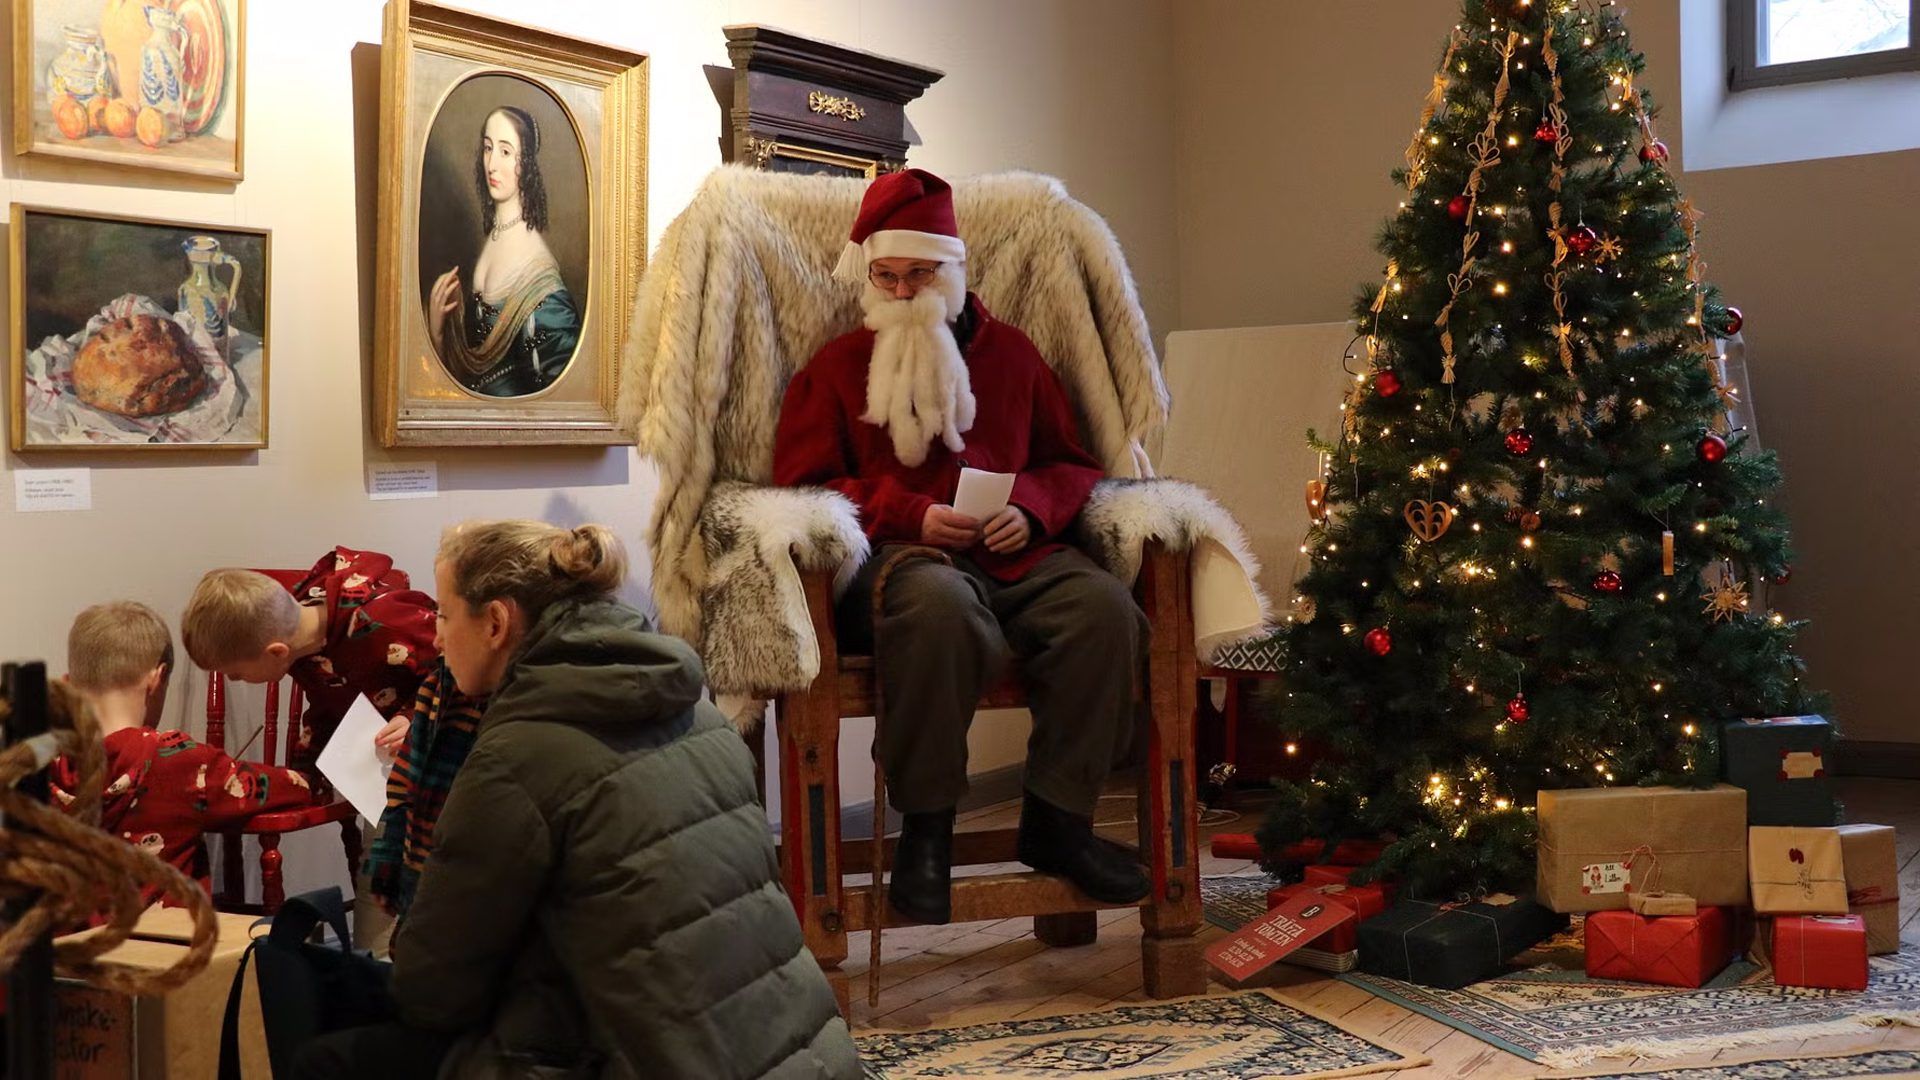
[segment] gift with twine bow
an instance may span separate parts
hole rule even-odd
[[[1900,891],[1895,829],[1884,825],[1858,824],[1841,826],[1836,831],[1840,834],[1849,913],[1862,917],[1865,925],[1869,953],[1875,955],[1898,953],[1900,946]]]
[[[1507,960],[1566,927],[1569,921],[1528,898],[1495,894],[1443,903],[1407,900],[1360,925],[1359,932],[1360,968],[1368,973],[1443,989],[1457,989],[1501,973]]]
[[[1700,905],[1744,905],[1748,893],[1746,792],[1723,784],[1699,790],[1664,787],[1602,788],[1540,791],[1537,802],[1538,846],[1536,892],[1541,902],[1559,913],[1628,909],[1631,894],[1660,890],[1689,895]],[[1649,881],[1657,863],[1651,858],[1632,860],[1632,853],[1644,848],[1658,857],[1659,890]]]
[[[1844,869],[1841,835],[1836,828],[1754,827],[1749,830],[1749,868],[1753,907],[1756,912],[1773,915],[1800,914],[1847,915],[1848,893]]]
[[[1628,891],[1628,906],[1635,914],[1652,917],[1661,916],[1690,916],[1698,913],[1699,906],[1695,898],[1685,893],[1662,890],[1659,860],[1650,847],[1642,847],[1626,855],[1625,866],[1629,873],[1636,862],[1645,859],[1650,867],[1642,888]]]

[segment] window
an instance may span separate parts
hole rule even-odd
[[[1920,57],[1910,29],[1912,0],[1728,0],[1729,88],[1736,90],[1920,69]]]

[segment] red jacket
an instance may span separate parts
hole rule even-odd
[[[963,352],[976,402],[975,424],[961,436],[966,448],[957,455],[935,438],[922,465],[910,468],[899,462],[886,428],[859,420],[865,411],[868,367],[875,335],[864,327],[828,343],[788,385],[775,440],[772,478],[777,485],[821,485],[845,495],[858,506],[864,530],[872,543],[917,542],[928,506],[952,503],[962,467],[1017,474],[1009,501],[1027,512],[1038,526],[1028,548],[1003,556],[978,545],[966,554],[987,573],[1002,581],[1018,580],[1045,556],[1066,546],[1054,541],[1076,519],[1103,470],[1079,445],[1075,420],[1059,381],[1028,338],[1018,329],[994,318],[971,293],[967,299],[977,326]]]
[[[238,760],[215,748],[194,741],[181,731],[158,731],[142,727],[115,731],[104,739],[107,766],[100,827],[156,855],[211,892],[208,856],[203,833],[239,826],[256,814],[309,806],[315,801],[305,779],[295,771]],[[48,775],[53,802],[64,810],[75,804],[80,777],[77,764],[64,756],[53,762]],[[143,901],[149,905],[162,896],[158,888],[150,885],[143,890]]]

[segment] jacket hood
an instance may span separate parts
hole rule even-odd
[[[680,639],[652,632],[644,615],[631,606],[611,597],[563,600],[550,605],[528,632],[486,710],[486,723],[508,720],[551,720],[586,726],[626,727],[660,722],[680,716],[703,696],[704,670],[694,650]]]

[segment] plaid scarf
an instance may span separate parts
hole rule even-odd
[[[387,807],[382,816],[380,832],[366,856],[366,870],[373,893],[386,899],[398,914],[404,915],[414,896],[422,868],[432,850],[435,826],[457,773],[474,743],[486,701],[461,695],[442,661],[421,683],[416,696],[408,738],[387,780]]]

